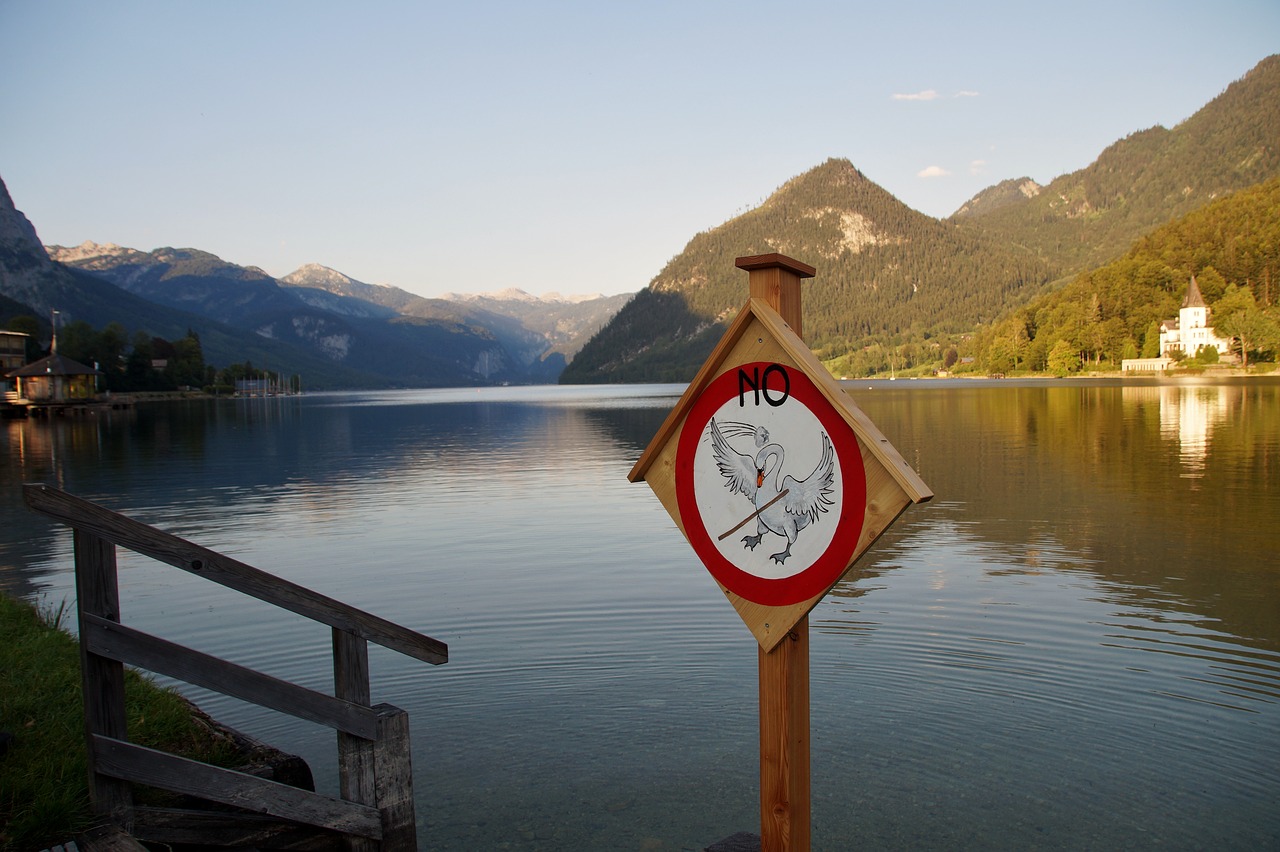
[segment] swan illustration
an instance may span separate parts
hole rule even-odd
[[[770,557],[781,566],[791,554],[791,547],[801,532],[834,505],[834,454],[832,444],[826,433],[821,433],[822,448],[820,458],[815,468],[803,479],[780,475],[786,455],[783,445],[770,441],[769,431],[763,426],[727,421],[722,426],[713,418],[709,424],[715,462],[731,493],[740,493],[754,504],[755,512],[747,518],[757,520],[757,533],[743,537],[744,547],[753,551],[767,532],[786,538],[786,548]],[[728,437],[752,437],[756,450],[753,456],[739,452],[730,445]],[[745,521],[720,538],[725,537],[745,525]]]

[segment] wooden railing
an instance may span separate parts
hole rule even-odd
[[[223,845],[271,845],[270,837],[296,836],[300,824],[339,833],[348,849],[417,849],[407,713],[386,703],[371,707],[367,644],[371,641],[431,664],[446,663],[448,650],[443,643],[46,485],[24,485],[26,505],[73,528],[84,704],[93,810],[145,841],[207,844],[216,836]],[[123,547],[332,627],[334,696],[314,691],[166,641],[121,624],[115,547]],[[340,799],[131,744],[126,731],[124,680],[125,663],[331,727],[337,731]],[[236,807],[253,813],[181,811],[136,807],[132,800],[131,781]],[[292,848],[306,848],[307,842],[294,839]]]

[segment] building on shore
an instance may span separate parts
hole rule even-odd
[[[1187,357],[1194,357],[1205,347],[1213,347],[1221,356],[1230,354],[1231,340],[1218,336],[1209,322],[1211,311],[1203,297],[1194,276],[1192,276],[1184,299],[1181,305],[1178,318],[1164,321],[1160,326],[1160,355],[1166,357],[1172,357],[1176,351]]]
[[[101,374],[97,369],[55,353],[7,373],[6,379],[15,383],[15,390],[5,396],[11,403],[25,408],[30,412],[58,408],[81,407],[98,403],[97,379]]]
[[[1160,323],[1160,356],[1155,358],[1123,359],[1122,371],[1128,373],[1163,373],[1175,366],[1180,357],[1195,357],[1202,349],[1213,348],[1226,359],[1231,359],[1231,340],[1217,336],[1214,326],[1208,325],[1211,311],[1205,301],[1194,276],[1192,276],[1177,318],[1166,320]]]

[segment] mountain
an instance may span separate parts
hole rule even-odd
[[[356,296],[311,287],[283,286],[260,269],[232,264],[206,252],[190,249],[161,248],[148,252],[87,243],[73,248],[49,246],[50,256],[69,267],[98,275],[123,289],[158,304],[189,311],[267,339],[279,341],[348,369],[379,377],[376,385],[455,386],[548,380],[507,349],[492,329],[454,317],[408,315]]]
[[[1280,174],[1280,55],[1269,56],[1195,114],[1171,129],[1158,126],[1132,134],[1108,147],[1087,168],[1056,178],[1038,192],[1000,204],[986,204],[983,198],[1004,185],[987,190],[957,211],[952,218],[982,228],[986,233],[1029,248],[1063,273],[1077,272],[1115,257],[1142,235],[1213,200]]]
[[[979,367],[989,372],[1007,372],[1014,369],[1047,370],[1064,373],[1080,369],[1083,363],[1118,365],[1125,358],[1156,357],[1160,350],[1160,322],[1175,318],[1193,279],[1212,312],[1210,322],[1222,335],[1243,338],[1248,351],[1273,357],[1280,346],[1280,207],[1280,177],[1215,200],[1160,227],[1135,242],[1123,256],[1103,266],[1079,273],[1064,287],[1021,306],[977,334],[970,349]]]
[[[443,299],[481,311],[490,316],[504,316],[518,322],[522,327],[538,334],[548,343],[550,353],[563,355],[566,360],[571,360],[590,338],[604,326],[635,295],[630,293],[617,295],[563,296],[557,293],[547,293],[539,298],[514,287],[497,293],[465,294],[444,294]]]
[[[952,217],[973,216],[988,214],[1007,207],[1020,204],[1026,200],[1038,196],[1044,187],[1027,177],[1003,181],[982,191],[976,195],[954,213]]]
[[[514,288],[491,294],[447,294],[437,299],[421,297],[393,286],[364,283],[321,265],[309,264],[280,279],[281,285],[361,299],[404,315],[428,319],[439,319],[485,327],[491,331],[527,370],[542,380],[555,381],[567,361],[572,359],[588,338],[600,328],[631,298],[631,294],[606,297],[602,295],[565,297],[552,293],[539,298]]]
[[[824,361],[845,363],[864,350],[903,342],[933,357],[942,343],[1065,283],[1073,274],[1116,257],[1145,233],[1214,199],[1280,175],[1280,56],[1271,56],[1175,129],[1151,128],[1114,143],[1089,166],[1040,186],[1028,178],[1004,181],[981,192],[944,221],[911,210],[861,174],[848,161],[834,159],[787,182],[757,208],[697,236],[581,351],[562,376],[564,382],[679,381],[690,379],[745,298],[746,276],[732,265],[736,256],[781,252],[817,267],[817,278],[805,288],[806,338]]]
[[[16,315],[33,315],[46,328],[53,310],[59,311],[61,322],[83,320],[97,329],[116,321],[132,333],[141,330],[166,339],[180,339],[190,330],[198,333],[207,362],[222,365],[247,361],[290,375],[303,375],[307,387],[348,386],[382,382],[377,376],[335,366],[321,358],[258,335],[233,328],[200,315],[159,305],[126,291],[95,275],[51,260],[28,219],[14,206],[4,183],[0,179],[0,320],[6,321]]]
[[[699,233],[579,354],[561,377],[564,382],[679,381],[690,378],[745,299],[747,275],[734,267],[735,257],[780,252],[815,266],[817,281],[806,289],[806,340],[824,359],[837,357],[869,340],[887,340],[906,331],[930,337],[961,332],[995,315],[1012,300],[1023,300],[1041,291],[1050,280],[1051,267],[1029,250],[1008,245],[954,221],[940,221],[909,208],[866,177],[847,160],[832,159],[779,187],[762,205],[710,231]]]

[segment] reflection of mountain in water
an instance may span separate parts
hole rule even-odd
[[[1171,610],[1199,613],[1222,622],[1225,630],[1243,636],[1280,642],[1280,623],[1275,610],[1277,519],[1280,514],[1280,385],[1255,380],[1209,388],[1184,388],[1178,399],[1179,436],[1170,437],[1168,405],[1157,388],[1134,389],[1099,383],[954,386],[914,383],[908,389],[849,389],[855,399],[939,496],[933,503],[912,508],[869,553],[865,571],[900,561],[912,530],[959,505],[963,508],[955,533],[1004,550],[1002,561],[1036,571],[1038,562],[1049,561],[1059,570],[1073,565],[1126,588],[1153,590],[1148,597]],[[1186,477],[1189,448],[1194,448],[1195,478]]]
[[[116,508],[181,535],[198,538],[203,528],[224,524],[228,505],[242,518],[276,513],[284,495],[317,517],[342,515],[369,485],[403,492],[408,500],[421,503],[423,492],[443,501],[468,488],[469,476],[519,485],[532,476],[554,481],[555,466],[617,464],[621,476],[665,415],[666,395],[658,408],[639,394],[621,393],[612,398],[595,389],[591,399],[573,403],[516,399],[477,402],[475,393],[435,394],[442,401],[429,404],[392,395],[363,404],[349,396],[320,396],[274,400],[208,400],[138,405],[135,409],[102,418],[6,422],[9,450],[3,468],[0,510],[12,521],[0,535],[0,587],[28,597],[34,590],[27,581],[27,567],[47,561],[60,526],[28,511],[22,501],[20,482],[44,482]],[[281,532],[288,535],[287,518],[281,517]]]
[[[914,543],[944,526],[955,538],[1000,551],[1000,570],[1032,573],[1080,569],[1129,589],[1154,590],[1149,596],[1168,608],[1218,618],[1232,633],[1278,641],[1275,517],[1280,516],[1280,386],[1264,379],[1209,387],[1125,387],[1104,383],[911,383],[903,388],[849,386],[855,399],[939,496],[932,504],[914,507],[888,531],[833,595],[849,598],[876,586],[875,577],[903,563]],[[43,480],[189,537],[227,523],[228,505],[241,518],[268,516],[284,536],[304,521],[281,513],[285,496],[316,518],[342,518],[372,485],[413,505],[446,503],[478,481],[541,484],[547,500],[557,500],[558,473],[573,466],[603,480],[623,477],[666,417],[680,389],[619,388],[583,398],[526,390],[408,394],[317,396],[274,401],[207,401],[138,406],[132,413],[95,419],[5,423],[9,450],[0,471],[0,584],[26,595],[25,566],[46,561],[55,527],[24,509],[18,484]]]

